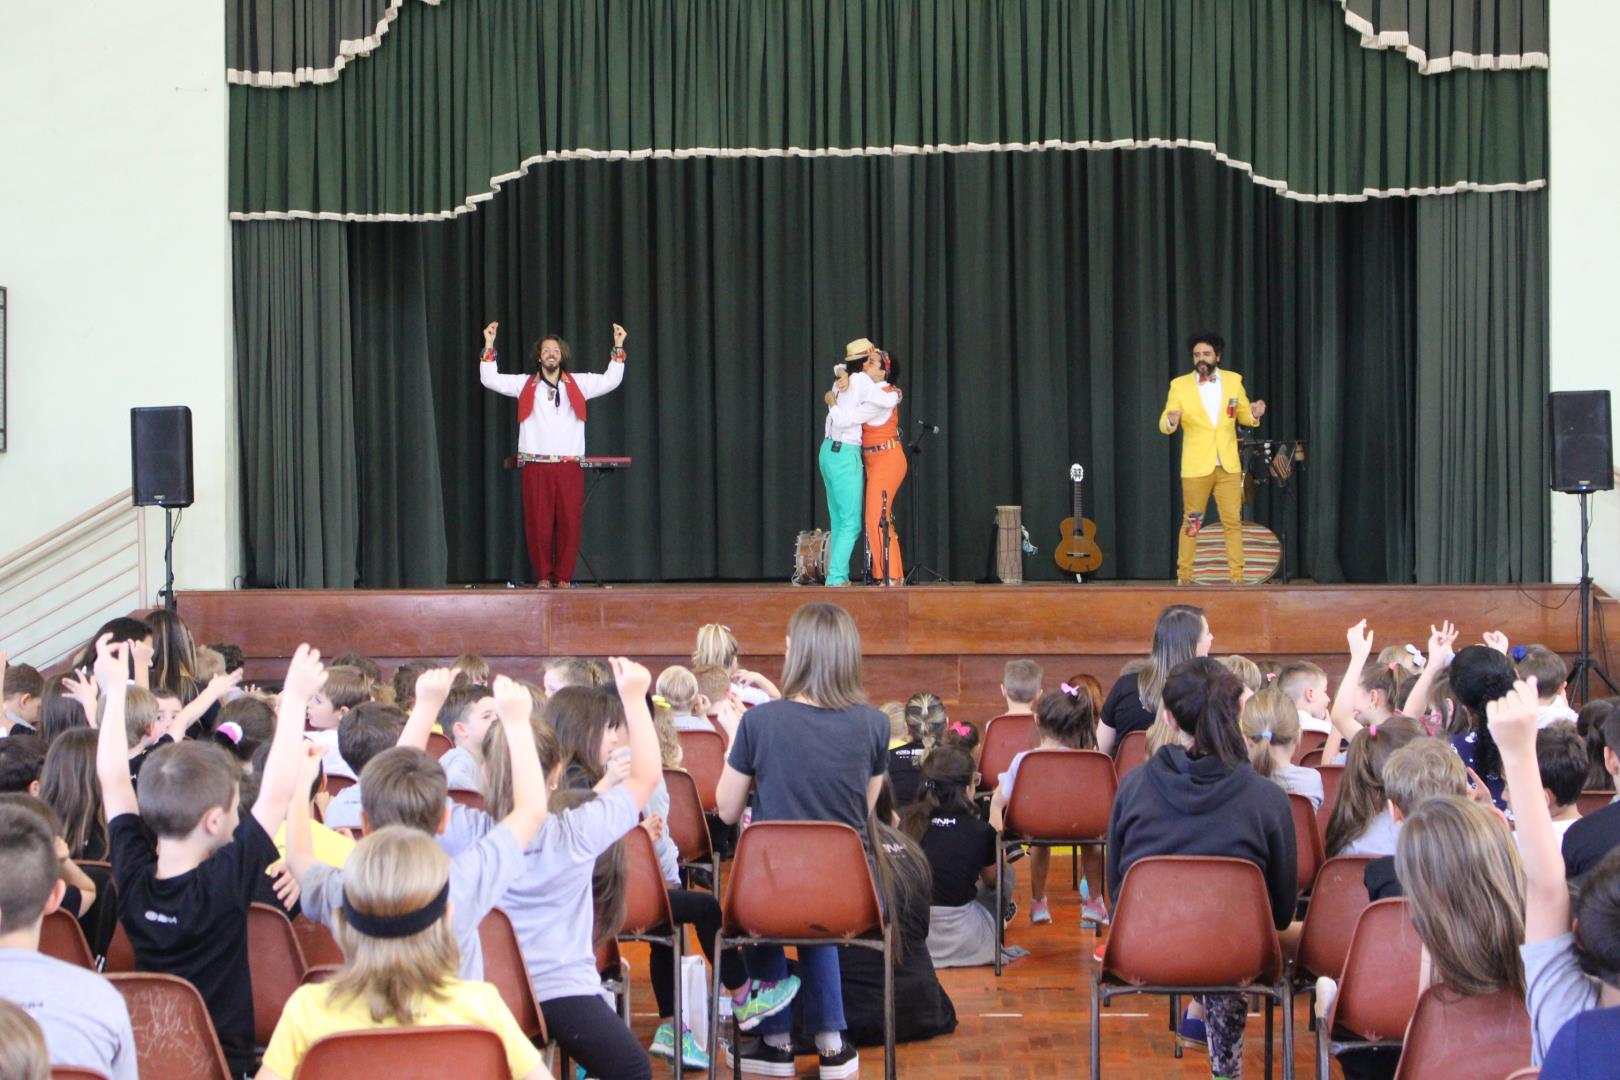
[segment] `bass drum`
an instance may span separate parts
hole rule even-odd
[[[795,545],[794,568],[790,583],[796,586],[824,584],[827,578],[828,562],[829,533],[822,529],[798,532]]]
[[[1243,584],[1259,584],[1272,580],[1280,567],[1281,547],[1277,535],[1266,527],[1253,521],[1245,521],[1242,526],[1243,546]],[[1193,574],[1195,584],[1226,584],[1230,581],[1225,549],[1224,531],[1218,522],[1206,522],[1196,540]]]

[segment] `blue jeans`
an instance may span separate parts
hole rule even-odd
[[[836,945],[810,947],[798,946],[800,988],[797,997],[802,1009],[804,1031],[812,1035],[824,1032],[843,1032],[846,1028],[841,989],[840,965]],[[785,952],[781,946],[762,945],[744,947],[744,959],[750,977],[763,982],[779,981],[788,975]],[[761,1035],[789,1033],[793,1025],[793,1009],[784,1010],[761,1021],[757,1031]]]

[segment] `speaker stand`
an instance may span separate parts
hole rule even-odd
[[[1589,510],[1590,491],[1583,490],[1578,493],[1581,520],[1580,531],[1579,628],[1578,655],[1568,680],[1575,691],[1577,701],[1583,706],[1590,700],[1588,693],[1590,675],[1594,674],[1607,685],[1611,694],[1618,692],[1615,683],[1591,655],[1589,619],[1593,601],[1588,552]]]
[[[158,596],[166,610],[173,612],[176,607],[174,587],[173,554],[174,525],[172,508],[164,504],[165,524],[165,544],[164,548],[165,584]]]

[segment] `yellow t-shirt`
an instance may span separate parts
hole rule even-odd
[[[310,821],[314,857],[319,862],[340,869],[357,842],[319,822]],[[286,822],[282,823],[274,838],[274,843],[284,860],[286,856]]]
[[[325,1036],[350,1031],[399,1027],[394,1018],[373,1022],[364,996],[330,1002],[331,986],[323,984],[302,986],[289,998],[264,1055],[263,1066],[285,1080],[291,1080],[312,1045]],[[512,1077],[525,1078],[541,1065],[540,1054],[525,1037],[494,986],[486,982],[469,982],[453,978],[448,981],[444,998],[425,1000],[416,1019],[417,1026],[468,1025],[489,1028],[503,1041]]]

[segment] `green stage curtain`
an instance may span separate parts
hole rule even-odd
[[[382,48],[332,83],[279,90],[230,86],[230,209],[238,217],[302,215],[368,220],[439,217],[468,212],[532,165],[578,157],[895,154],[1001,148],[1194,146],[1297,198],[1337,200],[1392,194],[1543,185],[1546,177],[1546,71],[1423,73],[1399,52],[1363,48],[1341,5],[1323,0],[892,0],[825,0],[813,4],[748,0],[450,0],[438,7],[405,3]]]
[[[480,388],[476,367],[482,325],[498,319],[501,369],[515,372],[535,338],[554,329],[571,340],[577,371],[603,369],[612,320],[629,327],[629,368],[620,390],[591,404],[589,452],[637,459],[629,473],[604,479],[587,510],[584,550],[598,572],[615,580],[786,579],[797,531],[827,524],[815,457],[826,409],[820,399],[846,340],[868,335],[892,350],[902,366],[904,433],[915,436],[919,419],[938,424],[894,510],[907,554],[958,580],[984,573],[995,505],[1017,502],[1041,554],[1027,561],[1030,578],[1058,578],[1049,556],[1069,505],[1068,465],[1086,466],[1085,510],[1098,524],[1109,578],[1169,577],[1179,505],[1176,443],[1155,430],[1169,378],[1186,369],[1185,334],[1212,326],[1228,338],[1227,362],[1270,407],[1263,433],[1308,439],[1309,461],[1295,494],[1263,493],[1255,514],[1287,535],[1294,571],[1323,580],[1407,581],[1413,576],[1410,462],[1413,415],[1412,200],[1388,200],[1336,207],[1284,201],[1195,150],[880,158],[571,162],[524,177],[470,218],[435,224],[349,225],[361,458],[364,583],[414,585],[527,577],[516,476],[500,467],[515,446],[515,403]],[[374,575],[371,531],[396,514],[413,528],[433,520],[438,497],[449,565],[437,575],[424,557]],[[388,363],[418,372],[425,356],[432,393],[374,387]],[[425,410],[437,438],[405,448]],[[382,463],[399,454],[416,463],[389,474]]]
[[[267,222],[233,226],[235,345],[243,500],[244,579],[248,584],[291,587],[351,587],[356,583],[359,530],[355,390],[351,343],[348,233],[339,223]]]
[[[1458,69],[1501,70],[1548,66],[1549,34],[1547,0],[1336,0],[1344,6],[1347,22],[1362,33],[1364,46],[1401,48],[1424,74],[1437,74]]]
[[[1483,194],[1419,202],[1416,210],[1417,398],[1419,438],[1414,448],[1417,505],[1416,562],[1419,581],[1442,582],[1545,580],[1549,567],[1548,453],[1545,412],[1549,380],[1547,207],[1544,193],[1508,196]]]
[[[279,88],[334,81],[353,58],[371,53],[381,42],[404,0],[225,0],[227,80],[242,85]]]

